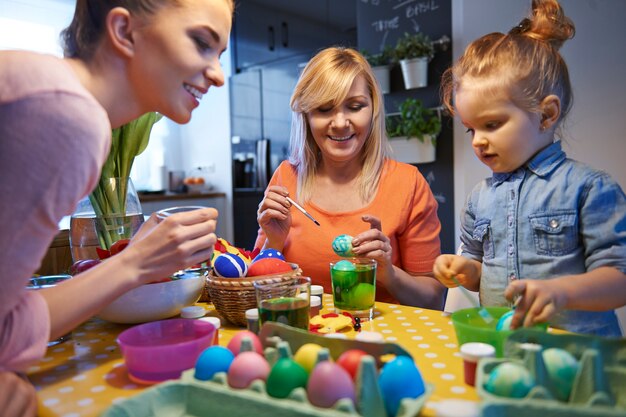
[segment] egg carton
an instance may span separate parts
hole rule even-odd
[[[482,359],[477,366],[476,383],[477,392],[483,401],[481,408],[483,417],[532,417],[542,415],[570,417],[626,417],[626,339],[612,339],[573,334],[551,334],[533,330],[521,330],[511,335],[506,341],[504,358]],[[487,391],[484,386],[494,368],[504,362],[516,362],[526,367],[535,379],[536,384],[524,398],[509,398],[497,396]],[[579,369],[575,377],[570,395],[567,401],[557,400],[557,389],[548,375],[543,359],[542,350],[547,348],[561,348],[573,355],[579,362]],[[540,347],[528,349],[529,343]]]
[[[269,323],[263,326],[261,337],[266,347],[264,353],[270,364],[287,355],[304,343],[316,343],[324,347],[322,355],[340,352],[341,346],[346,346],[342,351],[355,348],[361,349],[373,356],[362,358],[358,381],[355,386],[357,402],[356,407],[349,398],[339,399],[332,408],[322,408],[314,406],[309,402],[304,388],[295,388],[286,399],[273,398],[267,394],[265,382],[261,380],[255,380],[247,389],[233,389],[228,385],[226,373],[217,373],[210,381],[202,381],[195,378],[195,370],[191,369],[184,372],[179,380],[164,382],[148,389],[140,394],[113,405],[101,417],[142,417],[155,416],[180,417],[223,416],[288,417],[387,417],[377,380],[377,370],[376,363],[381,361],[380,355],[391,354],[402,354],[403,349],[395,344],[326,338],[276,323]],[[403,399],[396,417],[412,417],[417,416],[434,389],[431,384],[425,384],[426,391],[420,397]],[[251,344],[247,345],[242,344],[242,350],[251,349]],[[292,348],[287,340],[295,340]],[[303,343],[300,332],[306,333]],[[284,340],[276,334],[289,339]]]

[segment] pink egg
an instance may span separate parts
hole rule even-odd
[[[254,351],[262,355],[263,353],[263,348],[262,344],[260,340],[256,334],[252,332],[247,330],[243,330],[236,333],[231,339],[227,345],[227,347],[234,355],[238,355],[240,352],[242,339],[246,337],[250,338],[253,346]]]
[[[229,386],[233,388],[246,388],[255,380],[260,379],[265,381],[270,371],[270,366],[266,359],[261,355],[255,352],[247,351],[237,355],[229,367],[227,378]]]
[[[350,375],[347,371],[337,364],[329,361],[323,361],[316,366],[310,375],[307,387],[307,395],[310,402],[317,407],[330,408],[341,398],[350,398],[355,404],[355,388]]]

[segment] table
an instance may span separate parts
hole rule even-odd
[[[119,348],[115,341],[118,334],[131,326],[109,323],[95,317],[74,330],[71,340],[49,348],[46,355],[39,363],[28,370],[29,377],[38,391],[39,417],[78,417],[97,416],[114,403],[139,393],[147,387],[136,384],[129,379]],[[386,341],[399,344],[412,355],[425,381],[434,385],[434,392],[421,413],[425,416],[435,416],[437,403],[445,399],[479,401],[475,389],[465,384],[463,380],[462,361],[458,352],[457,339],[451,322],[447,314],[440,311],[377,302],[374,320],[363,323],[362,330],[381,332]],[[242,330],[223,321],[219,334],[219,345],[225,345],[236,332]],[[322,314],[332,311],[332,296],[324,294]],[[211,304],[200,304],[209,310],[207,316],[218,316]],[[351,339],[356,333],[352,330],[345,334]]]

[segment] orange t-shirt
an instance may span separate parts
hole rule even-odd
[[[361,220],[362,216],[368,214],[381,218],[383,232],[389,238],[393,250],[392,263],[410,274],[415,275],[432,272],[435,259],[440,253],[440,224],[437,214],[437,203],[426,181],[415,166],[410,165],[387,159],[384,166],[378,190],[371,203],[357,210],[345,212],[330,212],[318,207],[313,203],[300,203],[321,225],[319,227],[294,208],[292,212],[292,225],[282,251],[287,261],[297,263],[303,271],[303,275],[311,277],[312,283],[324,286],[325,292],[331,292],[330,269],[329,262],[340,259],[333,251],[332,244],[335,237],[342,234],[354,236],[369,228],[369,224]],[[297,177],[295,167],[286,161],[280,164],[268,185],[280,185],[286,187],[293,199],[297,194]],[[386,302],[397,302],[386,289],[377,282],[376,300]],[[266,238],[261,228],[255,246],[262,248]]]

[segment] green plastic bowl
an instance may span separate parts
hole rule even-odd
[[[494,320],[488,323],[478,314],[479,308],[471,308],[459,310],[451,314],[451,318],[457,337],[459,346],[465,343],[472,342],[480,342],[489,344],[495,347],[496,351],[496,357],[502,357],[505,339],[515,331],[508,330],[502,331],[497,331],[496,328],[498,321],[504,314],[512,309],[508,307],[485,307]],[[547,324],[535,326],[538,328],[547,329]]]

